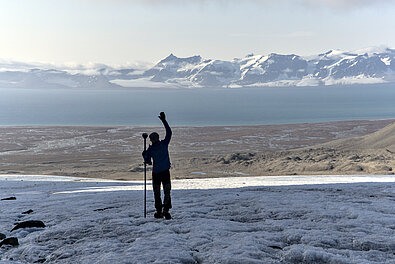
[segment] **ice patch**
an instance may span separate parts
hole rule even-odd
[[[390,66],[391,64],[391,60],[388,56],[387,58],[382,58],[381,60],[385,65]]]
[[[171,84],[167,84],[163,82],[154,82],[149,79],[151,78],[142,78],[138,79],[127,80],[123,79],[117,79],[109,81],[111,83],[127,88],[180,88],[178,84],[173,83]]]
[[[242,172],[234,172],[234,174],[242,176],[248,176],[250,175]]]
[[[200,175],[207,175],[207,173],[201,172],[191,172],[191,174]]]

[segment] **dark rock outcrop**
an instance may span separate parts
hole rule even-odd
[[[3,198],[0,200],[16,200],[16,197],[9,197],[7,198]]]
[[[11,231],[11,232],[18,229],[25,228],[36,227],[40,228],[44,228],[45,226],[45,224],[41,221],[32,220],[30,221],[26,221],[18,223],[16,225]]]
[[[4,245],[17,246],[19,245],[19,242],[17,238],[15,237],[9,237],[11,238],[7,238],[0,242],[0,247]]]

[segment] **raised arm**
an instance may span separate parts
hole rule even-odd
[[[170,144],[169,143],[171,139],[172,133],[172,131],[166,120],[166,117],[164,112],[161,112],[159,117],[161,121],[162,121],[164,126],[166,130],[166,135],[164,140],[163,140],[166,144]]]

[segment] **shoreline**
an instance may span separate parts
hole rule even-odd
[[[368,122],[389,121],[395,122],[395,116],[390,118],[380,118],[358,119],[332,120],[327,121],[311,122],[280,123],[262,124],[248,124],[216,125],[172,125],[171,128],[212,128],[235,127],[256,127],[271,126],[304,125],[314,125],[334,123],[364,122]],[[157,125],[135,125],[129,124],[99,125],[88,125],[66,124],[47,124],[25,125],[0,125],[0,129],[3,128],[55,128],[59,127],[64,128],[123,128],[160,128],[163,126]]]
[[[354,174],[391,174],[393,166],[387,162],[390,157],[385,156],[381,169],[376,173],[372,170],[362,170],[356,162],[340,171],[333,167],[332,160],[339,158],[347,160],[347,155],[376,155],[380,157],[391,154],[342,151],[334,153],[331,149],[308,151],[302,149],[337,140],[363,136],[373,133],[394,122],[394,118],[381,120],[356,120],[331,122],[241,126],[189,127],[173,126],[173,137],[169,148],[173,167],[171,171],[172,179],[210,178],[254,176],[290,175]],[[141,133],[155,130],[164,137],[164,129],[160,127],[132,126],[30,126],[5,127],[0,126],[0,174],[34,174],[72,176],[88,178],[131,180],[141,179],[143,168],[141,156],[142,142]],[[148,170],[148,180],[151,173]],[[326,155],[332,157],[322,158]],[[316,159],[321,156],[322,160]]]

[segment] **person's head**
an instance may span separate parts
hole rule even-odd
[[[159,134],[155,132],[154,132],[150,134],[149,137],[151,142],[154,143],[158,142],[159,140]]]

